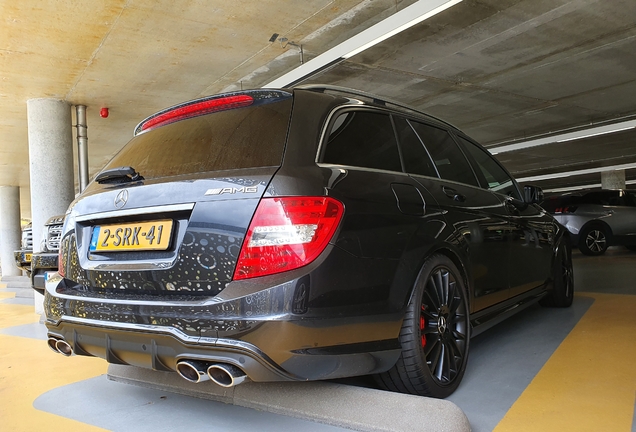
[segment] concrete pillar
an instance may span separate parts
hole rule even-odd
[[[0,186],[0,258],[1,262],[2,276],[20,276],[22,272],[15,264],[14,255],[14,251],[20,249],[21,238],[20,217],[20,195],[18,186]]]
[[[601,183],[602,189],[626,189],[625,176],[625,170],[614,170],[612,171],[605,171],[601,172]]]
[[[47,219],[53,216],[65,213],[75,194],[74,187],[73,148],[71,107],[66,101],[54,99],[43,98],[27,100],[27,110],[30,174],[31,204],[34,252],[41,252],[41,244],[43,237],[43,226]]]

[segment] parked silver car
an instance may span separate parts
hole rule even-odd
[[[628,249],[636,251],[636,191],[630,190],[601,190],[578,194],[574,194],[548,198],[541,205],[569,230],[574,244],[578,245],[581,252],[587,255],[602,255],[611,245],[625,245]]]

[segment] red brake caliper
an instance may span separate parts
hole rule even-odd
[[[426,340],[426,336],[423,332],[426,327],[426,320],[424,316],[425,305],[422,305],[421,309],[420,320],[420,324],[419,322],[421,334],[421,345],[423,348],[425,347],[427,342]]]

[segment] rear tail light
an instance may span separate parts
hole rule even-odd
[[[344,211],[343,203],[329,197],[281,197],[279,198],[264,198],[260,201],[242,246],[233,279],[239,280],[283,272],[305,266],[317,258],[324,250],[336,231]]]
[[[575,206],[567,206],[565,207],[557,207],[555,210],[555,214],[572,213],[574,213],[577,209],[579,207]]]

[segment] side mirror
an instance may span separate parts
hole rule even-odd
[[[543,191],[540,187],[531,185],[525,185],[523,189],[524,191],[524,201],[529,204],[539,203],[544,200],[544,195]]]

